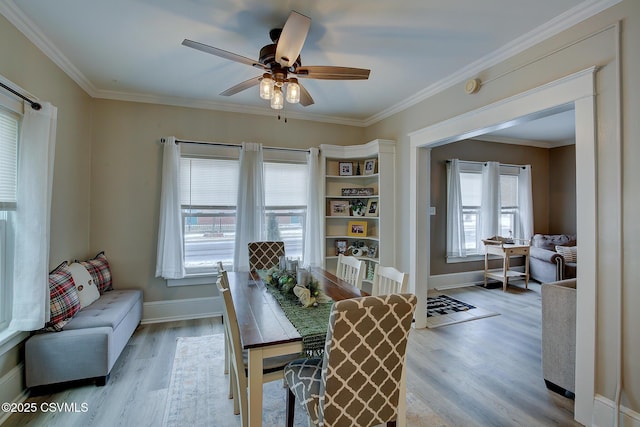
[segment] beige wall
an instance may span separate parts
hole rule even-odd
[[[549,226],[547,232],[550,234],[576,234],[576,160],[575,145],[568,145],[549,150],[549,205],[548,218]]]
[[[50,102],[58,108],[51,225],[50,265],[52,269],[62,261],[87,256],[89,244],[89,231],[91,128],[92,117],[91,110],[91,98],[0,15],[0,74],[41,100]],[[0,356],[0,377],[13,368],[20,359],[18,347]]]
[[[455,158],[470,161],[497,161],[507,164],[530,164],[532,168],[532,183],[534,214],[534,230],[542,230],[546,232],[548,225],[549,149],[474,140],[466,140],[437,147],[431,150],[431,206],[436,206],[436,215],[431,217],[431,262],[431,275],[435,275],[467,271],[476,271],[484,268],[484,261],[479,261],[459,263],[446,263],[446,211],[447,199],[446,176],[446,160]],[[496,268],[502,265],[498,259],[494,263]]]
[[[145,302],[194,298],[217,295],[215,286],[210,285],[167,288],[165,280],[155,278],[155,265],[161,181],[162,149],[159,139],[164,136],[175,136],[180,139],[232,143],[259,142],[269,146],[307,148],[326,143],[343,145],[365,143],[363,128],[296,120],[278,121],[275,116],[256,116],[196,109],[104,100],[95,100],[91,168],[91,234],[90,247],[93,252],[104,250],[111,261],[114,278],[114,287],[134,287],[143,289]]]
[[[640,1],[626,0],[565,32],[478,74],[484,85],[476,95],[466,95],[461,85],[447,89],[408,109],[364,129],[294,121],[285,125],[272,118],[111,101],[93,101],[0,15],[0,74],[59,108],[52,222],[51,266],[61,260],[84,257],[104,248],[113,261],[116,286],[130,285],[144,288],[146,301],[203,296],[210,294],[208,289],[169,290],[153,274],[161,154],[157,139],[164,135],[228,142],[254,141],[272,145],[307,147],[327,142],[334,144],[359,143],[378,138],[397,140],[397,190],[399,206],[409,206],[409,133],[533,88],[594,65],[601,67],[597,74],[597,94],[598,285],[597,335],[596,392],[612,400],[615,394],[618,356],[616,334],[620,317],[617,290],[623,288],[622,316],[624,345],[622,372],[623,382],[622,405],[640,413],[640,336],[634,327],[640,323],[640,313],[634,305],[640,300],[640,265],[635,258],[640,251],[640,199],[637,184],[640,180],[640,169],[634,163],[639,159],[640,111],[640,60],[636,41],[640,39]],[[397,241],[399,268],[409,270],[409,243],[409,210],[398,209]],[[0,376],[11,369],[18,358],[16,349],[0,357]],[[608,27],[622,21],[620,71],[616,68],[617,44],[615,31]],[[621,124],[622,158],[617,156],[618,140],[617,129],[619,105],[622,109]],[[617,188],[622,179],[622,201],[611,188]]]
[[[534,88],[592,66],[600,67],[596,75],[597,141],[597,195],[598,241],[597,279],[596,348],[596,392],[613,401],[617,384],[618,348],[617,334],[621,310],[623,326],[622,405],[640,413],[640,336],[633,326],[640,324],[640,311],[633,306],[640,300],[640,288],[637,284],[640,273],[640,264],[635,259],[640,250],[640,221],[636,220],[640,207],[640,199],[637,184],[640,180],[640,169],[634,164],[640,156],[640,146],[638,142],[640,107],[640,60],[636,40],[640,40],[640,1],[626,0],[586,21],[508,60],[487,69],[476,76],[485,83],[476,95],[465,95],[462,84],[443,91],[426,100],[366,128],[367,139],[384,138],[397,140],[397,180],[398,206],[409,206],[409,133]],[[397,241],[399,268],[409,271],[409,239],[416,237],[409,234],[409,210],[398,210]],[[621,20],[620,56],[621,66],[620,75],[617,67],[618,47],[614,25]],[[616,190],[621,177],[623,184],[621,201]],[[621,144],[617,132],[617,124],[622,122]],[[621,308],[618,296],[621,288],[623,295]],[[619,118],[618,106],[621,101],[622,113]],[[616,154],[622,148],[622,159]]]

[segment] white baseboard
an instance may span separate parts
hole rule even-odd
[[[23,380],[24,364],[20,363],[5,374],[4,376],[0,377],[0,402],[5,403],[20,403],[27,399],[27,391]],[[0,413],[0,426],[8,419],[12,412],[3,412]]]
[[[614,419],[616,408],[615,402],[600,395],[596,395],[594,399],[593,418],[593,427],[611,427],[615,426]],[[640,427],[640,413],[620,405],[619,425],[621,427]]]
[[[143,324],[164,322],[180,320],[185,320],[218,316],[222,316],[223,309],[222,305],[223,303],[221,297],[206,297],[200,298],[147,302],[143,303],[143,315],[142,322]]]
[[[484,283],[484,270],[479,270],[473,271],[435,275],[429,277],[428,286],[428,290],[441,290],[469,286]],[[513,270],[524,272],[524,266],[520,266],[518,267],[512,267]]]
[[[484,282],[484,271],[472,271],[468,272],[453,273],[430,276],[428,283],[428,288],[438,290],[475,285],[475,284]]]

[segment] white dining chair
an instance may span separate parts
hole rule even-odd
[[[401,272],[393,267],[387,267],[376,264],[374,271],[372,287],[372,295],[384,295],[398,293],[404,293],[407,291],[408,273]]]
[[[362,290],[362,282],[364,278],[365,268],[365,262],[353,256],[346,256],[339,253],[336,272],[336,276],[341,279]]]
[[[230,365],[230,375],[233,382],[234,414],[241,414],[241,425],[244,427],[248,425],[248,384],[247,371],[248,373],[247,355],[243,351],[241,343],[239,327],[235,308],[233,302],[226,271],[222,271],[219,275],[217,282],[218,289],[224,300],[225,327],[229,337],[231,362]],[[299,353],[269,358],[264,359],[263,364],[264,368],[263,373],[263,383],[266,383],[283,379],[283,368],[290,362],[300,357]],[[225,289],[223,282],[226,281],[227,285]]]
[[[227,328],[226,324],[228,321],[226,311],[223,311],[223,316],[222,323],[223,321],[224,339],[224,373],[225,375],[229,374],[230,370],[231,358],[231,351],[230,347],[229,336],[227,332]],[[224,268],[221,261],[217,261],[218,269],[218,276],[217,285],[219,290],[229,288],[228,277]],[[233,398],[233,380],[230,375],[229,382],[229,399]],[[221,274],[224,272],[226,274]]]

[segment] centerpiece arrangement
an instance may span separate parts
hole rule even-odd
[[[284,295],[294,295],[304,307],[316,306],[320,303],[331,301],[328,297],[321,292],[318,281],[312,277],[307,270],[301,268],[296,271],[289,271],[278,266],[274,266],[266,272],[266,283],[278,289]]]

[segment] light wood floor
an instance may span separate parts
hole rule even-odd
[[[504,293],[501,288],[487,289],[476,286],[449,290],[441,292],[476,306],[500,313],[496,316],[429,330],[415,330],[411,331],[407,363],[408,385],[408,404],[422,415],[416,426],[565,426],[580,425],[573,421],[573,401],[547,390],[541,374],[540,337],[540,284],[530,283],[529,290],[524,290],[524,285],[517,282]],[[78,413],[57,413],[13,414],[3,426],[161,426],[177,336],[199,336],[223,332],[219,318],[213,318],[157,324],[141,325],[117,362],[106,387],[83,385],[26,400],[38,404],[52,402],[77,403]],[[216,426],[216,420],[204,420],[203,425]],[[81,403],[86,403],[87,411],[82,410]]]

